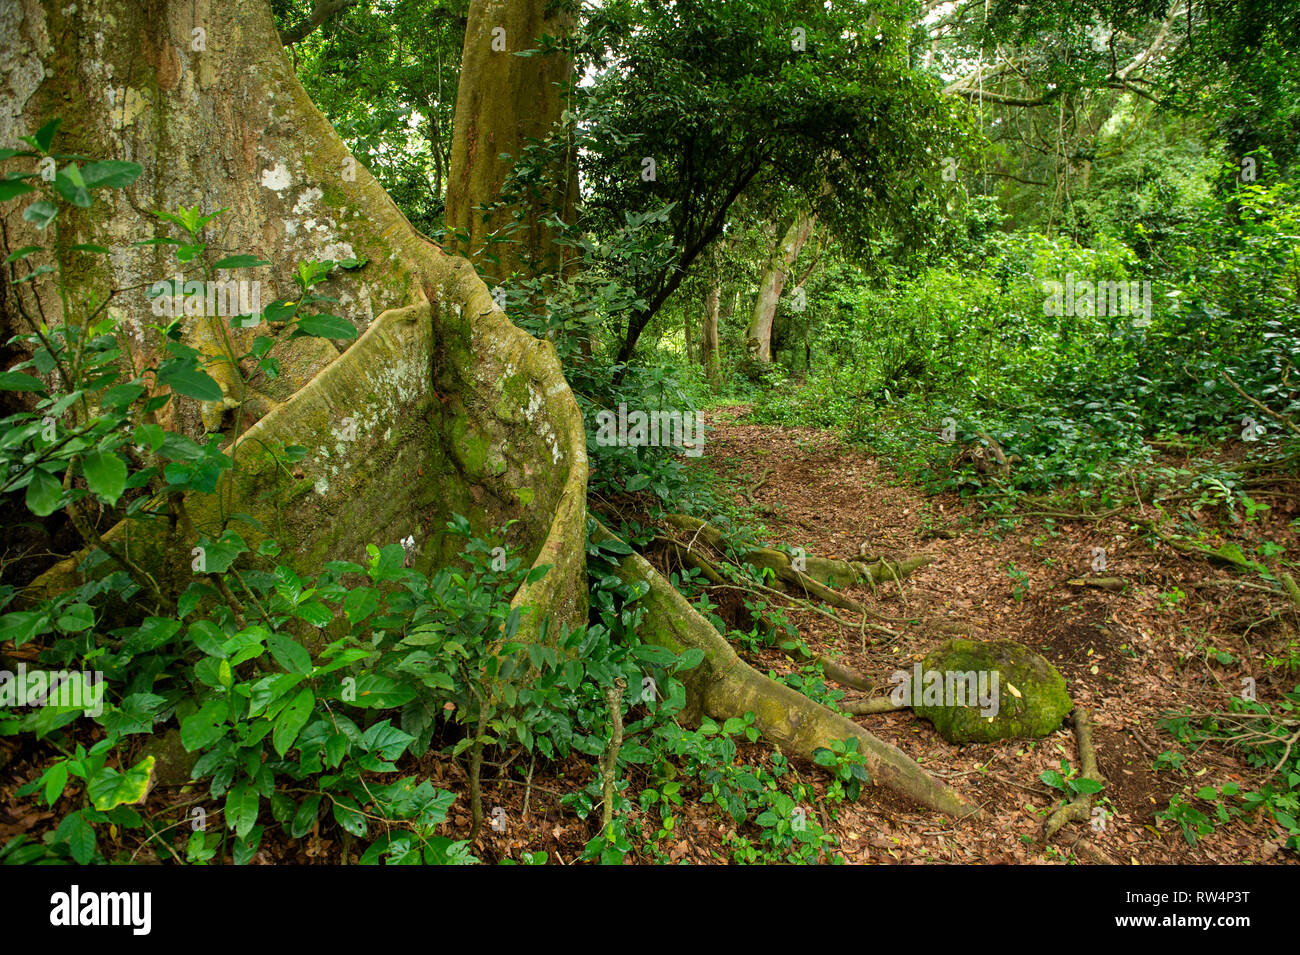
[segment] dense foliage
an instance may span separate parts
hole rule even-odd
[[[563,275],[518,276],[493,291],[515,323],[555,345],[587,425],[591,509],[621,535],[586,539],[592,610],[584,626],[523,638],[511,595],[543,574],[500,546],[504,530],[448,524],[465,543],[456,565],[415,569],[401,543],[374,540],[366,559],[295,572],[266,528],[217,502],[221,526],[197,542],[193,579],[174,594],[98,533],[104,519],[186,521],[187,495],[212,495],[234,463],[223,449],[248,423],[198,441],[164,430],[158,416],[173,395],[220,403],[224,391],[171,319],[151,327],[167,345],[156,364],[142,368],[100,296],[64,303],[73,320],[51,328],[38,315],[6,348],[31,357],[0,371],[0,496],[14,528],[55,536],[105,574],[33,603],[20,593],[35,574],[8,563],[0,587],[0,646],[42,666],[105,676],[77,706],[0,707],[0,733],[46,749],[41,772],[19,791],[58,816],[42,841],[19,836],[0,849],[0,862],[118,862],[145,852],[187,863],[250,862],[272,838],[287,844],[330,825],[362,863],[467,864],[484,823],[483,769],[523,786],[523,762],[578,770],[563,803],[582,819],[601,817],[584,859],[668,861],[683,799],[699,800],[731,823],[725,847],[736,862],[837,860],[827,823],[867,778],[853,741],[816,754],[830,781],[817,787],[779,752],[755,756],[753,717],[687,722],[683,678],[703,658],[642,643],[643,589],[620,582],[616,559],[652,543],[663,510],[701,514],[744,535],[747,515],[692,453],[706,444],[604,441],[600,417],[630,410],[693,417],[711,403],[745,403],[757,422],[830,428],[935,490],[956,490],[1001,515],[1037,497],[1097,510],[1123,497],[1139,468],[1151,484],[1181,482],[1235,523],[1263,508],[1215,454],[1242,445],[1272,464],[1300,459],[1300,79],[1296,6],[1277,0],[1185,5],[1143,2],[873,4],[762,0],[610,0],[585,6],[567,48],[583,81],[570,94],[560,136],[530,144],[502,195],[522,196],[573,147],[583,188],[577,221],[549,223],[570,255]],[[351,148],[421,232],[441,238],[466,2],[451,0],[353,2],[291,40],[302,82]],[[19,202],[50,242],[15,251],[3,265],[15,285],[50,273],[67,296],[73,257],[112,255],[98,244],[65,248],[59,218],[135,181],[139,165],[59,153],[54,122],[0,158],[27,164],[0,181],[0,202]],[[1203,787],[1217,820],[1264,809],[1299,843],[1300,750],[1282,731],[1299,701],[1294,692],[1272,706],[1230,698],[1215,717],[1171,714],[1168,732],[1191,747],[1226,741],[1277,775],[1256,791]],[[784,224],[799,210],[815,216],[814,239],[795,256],[774,320],[771,364],[745,356],[752,306]],[[350,341],[357,329],[330,310],[329,276],[362,262],[300,262],[295,296],[264,309],[295,335]],[[157,210],[157,236],[190,279],[269,264],[238,253],[199,269],[224,211]],[[747,633],[722,616],[693,571],[672,582],[740,647],[812,657],[778,609],[749,600]],[[221,807],[219,824],[176,807],[151,817],[135,809],[164,757]],[[473,829],[453,838],[446,824],[456,795],[429,782],[431,757],[462,764]],[[272,377],[280,373],[271,336],[239,355],[225,335],[220,361]],[[1163,812],[1193,845],[1216,821],[1178,795]],[[840,702],[814,662],[782,681],[824,703]],[[280,0],[272,5],[286,34],[311,20],[317,4]],[[1281,568],[1237,553],[1240,566],[1278,587]],[[1205,455],[1194,467],[1165,467],[1159,457],[1170,446]],[[1054,771],[1044,781],[1071,797],[1081,781]],[[35,171],[50,156],[60,168],[51,181]],[[128,853],[116,832],[139,831]],[[307,449],[278,449],[286,466]]]

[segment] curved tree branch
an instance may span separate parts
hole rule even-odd
[[[309,18],[280,33],[282,44],[287,47],[304,39],[312,33],[331,17],[355,4],[358,0],[314,0],[312,13]]]

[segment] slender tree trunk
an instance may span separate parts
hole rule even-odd
[[[697,349],[695,345],[696,336],[692,311],[689,309],[684,312],[684,346],[686,362],[689,365],[695,363]]]
[[[746,349],[751,359],[767,364],[772,362],[771,342],[772,328],[778,304],[793,265],[812,232],[814,218],[801,211],[785,231],[779,243],[772,251],[760,281],[758,294],[752,314],[746,341]]]
[[[719,384],[720,359],[718,333],[718,324],[721,292],[719,283],[715,280],[710,283],[705,304],[701,356],[704,370],[711,385],[715,391]]]
[[[567,249],[554,243],[553,230],[542,221],[553,212],[572,225],[577,194],[576,157],[569,134],[559,127],[573,73],[571,59],[558,50],[526,57],[516,53],[543,48],[543,37],[564,38],[572,31],[573,17],[566,13],[548,13],[549,0],[472,0],[465,34],[449,172],[446,223],[449,229],[448,248],[468,257],[496,283],[505,283],[513,276],[558,275],[567,260]],[[544,139],[556,131],[568,148],[525,193],[501,194],[504,184],[530,139]]]

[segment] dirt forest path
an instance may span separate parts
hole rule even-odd
[[[920,618],[920,624],[890,624],[901,636],[851,630],[804,608],[788,611],[807,644],[879,680],[875,696],[889,692],[888,674],[919,662],[928,650],[952,636],[1015,640],[1040,653],[1061,670],[1075,704],[1090,708],[1108,818],[1103,829],[1073,822],[1046,848],[1038,840],[1043,819],[1061,796],[1038,779],[1043,770],[1080,765],[1070,721],[1046,739],[954,747],[910,711],[859,717],[860,724],[903,750],[987,811],[986,823],[951,828],[874,786],[832,826],[850,863],[1063,861],[1073,848],[1080,861],[1113,861],[1119,864],[1289,862],[1281,830],[1255,816],[1225,824],[1191,848],[1176,825],[1153,816],[1188,785],[1258,782],[1262,774],[1219,747],[1188,753],[1156,724],[1170,709],[1221,709],[1225,696],[1239,692],[1244,674],[1257,679],[1262,700],[1295,675],[1247,666],[1250,636],[1232,646],[1230,618],[1261,611],[1235,574],[1171,553],[1158,553],[1119,523],[1027,519],[1003,534],[954,494],[933,497],[899,482],[882,462],[844,447],[828,432],[744,423],[745,406],[712,410],[709,456],[719,474],[735,483],[737,505],[752,497],[769,542],[804,548],[809,555],[857,559],[862,551],[895,558],[928,553],[935,560],[901,582],[848,593],[884,616]],[[1098,548],[1105,549],[1106,572],[1128,582],[1120,593],[1066,583],[1093,572]],[[765,650],[754,663],[781,674],[799,670],[798,664],[779,650]],[[1185,773],[1152,769],[1157,755],[1171,749],[1186,755]],[[1221,665],[1217,650],[1227,650],[1235,662]]]

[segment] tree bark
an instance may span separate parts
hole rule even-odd
[[[334,274],[320,289],[338,301],[329,307],[364,333],[344,348],[327,339],[280,336],[274,348],[283,373],[272,381],[248,366],[248,391],[235,396],[246,427],[226,432],[235,464],[215,495],[191,495],[192,528],[172,527],[167,519],[126,521],[104,535],[174,588],[188,583],[194,533],[217,537],[235,512],[251,513],[266,530],[239,529],[254,546],[263,534],[277,538],[287,563],[312,574],[328,559],[364,560],[365,546],[415,537],[418,568],[442,566],[459,559],[461,543],[443,530],[452,513],[464,514],[479,533],[514,520],[505,544],[529,564],[553,566],[545,577],[516,594],[516,603],[569,624],[586,621],[585,532],[586,447],[581,416],[552,348],[511,325],[470,266],[422,239],[310,102],[293,73],[265,0],[159,0],[147,7],[100,0],[69,4],[23,0],[0,4],[0,60],[16,68],[0,94],[0,139],[6,145],[57,116],[65,123],[53,151],[138,162],[145,172],[127,189],[98,192],[90,210],[63,206],[57,219],[73,304],[114,293],[109,309],[139,368],[151,365],[163,349],[145,289],[179,271],[171,246],[134,246],[138,239],[170,233],[151,213],[197,204],[206,212],[228,209],[210,228],[207,262],[237,253],[256,254],[274,265],[230,273],[263,283],[262,302],[297,298],[291,277],[303,259],[364,259],[363,268]],[[273,334],[268,324],[233,330],[219,317],[183,319],[181,336],[214,365],[214,328],[239,340],[234,352],[244,354],[251,336]],[[61,300],[48,275],[5,289],[0,302],[24,295],[30,312],[61,322]],[[29,202],[19,199],[1,206],[7,246],[54,245],[53,226],[40,234],[21,215]],[[163,426],[200,437],[213,418],[190,399],[172,394]],[[80,580],[75,556],[34,584],[35,596],[62,591]],[[113,252],[96,258],[68,248],[89,241]],[[286,467],[283,448],[306,447],[307,456]]]
[[[751,359],[766,364],[772,361],[771,340],[773,323],[781,295],[797,257],[811,234],[814,217],[801,211],[784,232],[780,241],[770,255],[759,284],[759,290],[751,317],[746,343],[747,353]]]
[[[284,31],[281,35],[282,43],[286,46],[290,46],[304,39],[315,31],[327,20],[336,14],[356,4],[356,0],[314,0],[312,13],[307,19]]]
[[[718,333],[721,289],[718,280],[712,280],[709,285],[704,312],[701,356],[702,364],[711,386],[716,390],[719,384],[720,356]]]
[[[523,57],[514,54],[541,47],[541,37],[565,38],[573,29],[572,14],[548,11],[548,0],[472,0],[465,34],[449,172],[446,217],[449,249],[467,257],[495,283],[505,283],[515,276],[558,275],[568,258],[567,248],[554,243],[553,229],[542,220],[553,213],[572,225],[577,194],[576,157],[568,130],[559,126],[572,76],[572,60],[558,51]],[[544,139],[557,129],[569,148],[543,173],[539,185],[524,195],[502,195],[502,188],[530,139]]]

